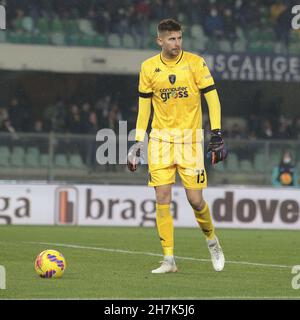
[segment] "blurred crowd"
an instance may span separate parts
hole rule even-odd
[[[66,102],[62,99],[57,99],[56,102],[45,107],[39,116],[35,116],[30,107],[30,103],[21,97],[12,97],[8,105],[0,107],[0,131],[5,132],[18,133],[22,132],[45,133],[49,132],[79,134],[89,134],[95,136],[98,130],[105,128],[113,129],[117,134],[119,130],[119,121],[127,121],[127,126],[128,132],[135,128],[138,110],[136,105],[124,105],[124,102],[116,100],[113,95],[106,94],[98,98],[94,103],[90,101],[72,101]],[[249,114],[240,119],[244,125],[239,122],[230,121],[230,126],[223,126],[224,136],[233,139],[300,139],[300,116],[289,118],[285,117],[281,108],[282,98],[278,97],[270,103],[269,107],[265,108],[260,105],[259,93],[254,97],[255,103],[255,108],[251,107],[251,102],[249,108],[244,110],[251,110]],[[204,128],[208,133],[210,129],[209,121],[204,121]],[[226,115],[224,117],[224,123],[226,123]]]
[[[45,17],[50,20],[56,18],[66,21],[72,19],[88,19],[96,32],[105,35],[112,33],[118,34],[122,38],[125,33],[133,35],[141,48],[147,47],[151,22],[157,22],[166,17],[172,17],[182,22],[186,29],[193,25],[201,25],[207,37],[234,41],[238,36],[238,26],[247,37],[250,31],[255,28],[261,30],[267,27],[271,28],[277,41],[281,42],[288,46],[291,28],[291,6],[297,4],[298,0],[267,0],[263,1],[255,0],[228,0],[224,1],[208,0],[118,0],[111,1],[107,0],[25,0],[2,0],[1,3],[8,5],[8,25],[10,29],[18,28],[18,21],[25,16],[29,16],[35,21],[40,17]]]

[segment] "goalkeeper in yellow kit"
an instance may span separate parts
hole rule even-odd
[[[170,212],[171,192],[172,184],[175,184],[176,171],[178,171],[186,192],[187,198],[195,214],[196,219],[206,238],[214,269],[218,271],[223,270],[225,261],[221,246],[215,234],[210,212],[208,205],[203,198],[202,189],[208,185],[204,163],[202,124],[202,115],[200,99],[200,92],[204,94],[208,105],[211,128],[211,138],[207,150],[207,154],[212,164],[226,159],[227,151],[221,133],[221,111],[219,99],[212,76],[203,58],[197,55],[182,50],[182,34],[181,25],[173,19],[161,20],[158,26],[158,35],[157,42],[161,48],[161,53],[144,61],[141,67],[139,82],[139,105],[136,129],[136,143],[130,148],[127,161],[128,167],[131,171],[135,171],[143,152],[144,142],[152,105],[154,110],[152,125],[148,147],[149,185],[155,187],[156,201],[156,223],[163,251],[164,259],[160,267],[154,269],[151,273],[165,273],[177,271],[174,255],[174,232],[173,219]]]

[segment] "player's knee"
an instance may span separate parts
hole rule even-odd
[[[203,198],[188,198],[189,202],[193,209],[198,210],[196,211],[201,211],[203,210],[205,206],[205,202]]]
[[[159,204],[170,204],[171,200],[171,196],[170,192],[164,191],[160,191],[162,192],[157,192],[156,195],[156,202]]]

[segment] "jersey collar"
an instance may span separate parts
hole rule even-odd
[[[162,53],[160,53],[160,59],[163,64],[167,65],[171,66],[169,65],[174,65],[178,64],[181,60],[183,56],[184,51],[182,50],[180,54],[179,53],[179,58],[177,57],[173,59],[167,59],[162,56]]]

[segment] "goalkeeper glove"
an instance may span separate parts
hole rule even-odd
[[[227,148],[224,141],[222,137],[222,134],[220,129],[216,129],[211,131],[211,138],[207,148],[207,157],[209,161],[211,164],[215,164],[226,159],[228,153]]]
[[[132,172],[136,171],[137,167],[138,164],[141,163],[141,159],[144,157],[143,142],[137,141],[136,142],[129,150],[127,158],[127,163],[128,169]]]

